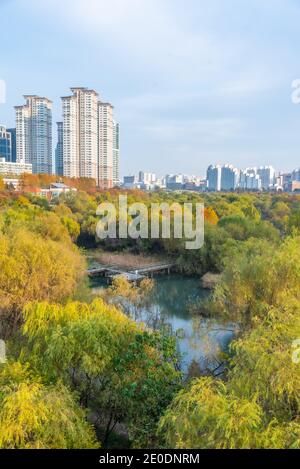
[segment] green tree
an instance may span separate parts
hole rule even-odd
[[[187,448],[256,448],[293,449],[300,448],[300,379],[299,366],[292,361],[292,342],[300,336],[300,302],[292,297],[284,296],[282,305],[270,308],[264,319],[259,321],[259,325],[247,333],[232,345],[234,354],[230,364],[230,370],[225,382],[208,378],[202,378],[193,382],[188,389],[180,392],[176,397],[160,423],[160,435],[168,447]]]
[[[85,413],[76,403],[71,393],[61,384],[46,386],[42,384],[41,380],[33,375],[28,368],[17,362],[13,363],[9,362],[5,365],[0,365],[0,448],[5,449],[82,449],[99,447],[96,441],[92,426],[87,423]]]
[[[0,304],[1,324],[5,334],[15,331],[20,321],[22,308],[27,302],[35,300],[62,301],[74,293],[79,280],[84,272],[84,261],[78,252],[72,245],[68,246],[63,243],[56,242],[49,239],[44,239],[25,230],[20,229],[9,235],[0,234]]]
[[[30,304],[24,310],[24,324],[23,331],[28,342],[22,353],[23,359],[31,364],[41,375],[46,376],[50,382],[61,380],[79,394],[81,405],[91,408],[94,414],[98,415],[100,425],[104,430],[104,443],[118,422],[126,425],[131,438],[136,446],[152,445],[155,438],[156,428],[160,416],[171,401],[180,381],[180,374],[175,370],[176,356],[174,340],[149,331],[129,319],[115,307],[108,305],[99,299],[89,305],[80,303],[70,303],[65,306],[43,304]]]

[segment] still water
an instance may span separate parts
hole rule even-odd
[[[144,322],[151,327],[167,329],[176,335],[178,351],[181,357],[180,361],[182,372],[195,376],[207,368],[211,370],[218,366],[220,353],[228,351],[228,346],[234,335],[233,327],[203,318],[198,314],[191,314],[190,305],[196,303],[201,311],[201,302],[209,296],[209,291],[201,289],[199,278],[173,275],[167,276],[159,276],[154,279],[155,284],[153,292],[147,304],[139,308],[129,307],[130,314],[135,320]],[[91,280],[91,288],[105,287],[103,280],[95,278]]]

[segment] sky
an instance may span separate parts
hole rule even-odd
[[[212,163],[231,163],[240,168],[269,164],[280,170],[290,170],[300,166],[300,106],[292,103],[292,82],[300,77],[300,0],[54,0],[0,0],[1,42],[0,78],[6,85],[6,101],[0,104],[0,123],[10,126],[14,126],[14,105],[23,104],[23,94],[37,94],[53,100],[53,121],[61,120],[61,96],[67,95],[71,86],[84,86],[96,89],[103,100],[111,102],[115,107],[115,117],[120,122],[121,154],[121,175],[135,174],[140,170],[155,172],[160,175],[175,173],[205,175],[207,166]]]

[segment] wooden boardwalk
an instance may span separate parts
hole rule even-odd
[[[124,270],[116,266],[100,265],[92,267],[87,270],[87,274],[91,277],[99,277],[101,276],[109,278],[111,281],[115,278],[119,276],[123,276],[130,282],[137,282],[148,276],[152,276],[159,273],[166,273],[170,274],[171,270],[175,267],[175,264],[159,264],[141,267],[137,269],[136,268]]]

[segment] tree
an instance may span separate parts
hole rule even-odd
[[[46,386],[42,384],[41,380],[30,372],[27,366],[22,366],[19,362],[9,363],[0,366],[0,449],[78,449],[95,448],[99,447],[92,426],[87,423],[85,413],[76,403],[71,393],[61,384]]]
[[[212,207],[209,207],[205,208],[204,216],[206,221],[209,223],[211,223],[213,225],[217,225],[219,220],[219,219],[216,213]]]
[[[291,343],[300,335],[300,301],[292,297],[284,296],[282,306],[270,307],[265,319],[261,320],[258,325],[233,344],[234,355],[230,364],[230,370],[225,382],[208,378],[203,378],[194,381],[188,389],[182,391],[178,394],[160,422],[160,434],[168,447],[185,448],[258,448],[293,449],[300,448],[300,380],[299,365],[293,363]]]
[[[44,239],[25,230],[19,229],[15,232],[8,235],[0,234],[0,304],[1,324],[5,334],[12,333],[20,322],[22,309],[25,304],[34,300],[62,301],[74,293],[78,282],[84,271],[84,261],[78,252],[73,246],[48,239]]]
[[[263,318],[270,305],[276,305],[280,304],[282,294],[286,291],[290,291],[295,297],[300,299],[299,291],[300,271],[300,260],[299,256],[300,238],[288,238],[279,246],[275,246],[265,241],[250,240],[242,245],[242,249],[236,251],[236,255],[231,251],[231,258],[228,258],[221,282],[216,287],[210,307],[213,312],[218,311],[230,321],[236,321],[244,327],[254,326],[256,318]]]
[[[51,382],[61,380],[79,394],[81,406],[89,407],[98,417],[99,423],[104,432],[104,444],[117,423],[122,423],[127,426],[131,438],[137,446],[152,445],[155,437],[157,423],[161,415],[171,401],[180,381],[180,375],[175,369],[176,353],[174,340],[147,330],[129,319],[115,307],[107,305],[101,300],[95,300],[91,305],[79,303],[70,303],[65,306],[51,305],[45,303],[28,305],[24,310],[24,322],[23,332],[28,342],[22,353],[23,358]]]
[[[205,378],[196,380],[176,397],[160,422],[160,434],[167,446],[184,448],[300,448],[300,380],[299,365],[292,361],[292,343],[300,337],[300,306],[299,283],[300,277],[299,238],[287,238],[277,251],[267,243],[251,240],[244,245],[244,251],[228,260],[221,283],[216,289],[211,306],[215,310],[222,311],[228,320],[238,322],[240,329],[239,339],[233,342],[226,378],[223,382]]]

